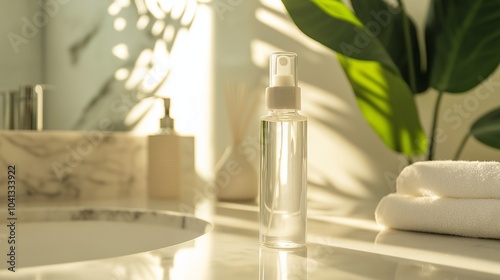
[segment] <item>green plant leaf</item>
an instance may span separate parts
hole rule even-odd
[[[426,32],[426,40],[428,63],[428,67],[430,74],[430,85],[440,91],[454,93],[460,93],[472,89],[493,72],[497,67],[500,61],[500,30],[499,26],[500,18],[500,0],[476,0],[472,1],[454,0],[433,0],[428,17]]]
[[[307,35],[338,53],[339,60],[353,88],[360,108],[365,118],[371,126],[387,146],[395,151],[403,153],[410,157],[423,154],[427,148],[427,141],[419,121],[415,103],[412,97],[412,92],[401,76],[400,72],[380,41],[366,32],[364,26],[351,10],[338,0],[282,0],[290,15],[298,27]]]
[[[362,60],[370,60],[377,61],[392,68],[397,69],[394,63],[382,44],[377,39],[366,32],[363,25],[350,9],[339,0],[282,0],[282,1],[291,17],[300,30],[313,39],[321,43],[331,49],[346,56]]]
[[[403,8],[399,6],[394,7],[381,0],[351,0],[352,5],[357,17],[363,22],[365,29],[378,39],[385,48],[398,68],[403,78],[410,86],[413,92],[424,92],[428,87],[428,78],[422,70],[419,46],[417,36],[416,28],[412,20],[403,12]]]
[[[497,108],[484,115],[475,122],[472,126],[470,130],[471,134],[479,141],[484,144],[495,148],[500,149],[500,108]]]
[[[346,57],[338,53],[339,60],[344,69],[355,93],[358,104],[365,118],[371,126],[387,146],[395,151],[403,153],[410,157],[424,154],[428,146],[426,137],[421,127],[412,93],[408,86],[397,73],[387,69],[385,65],[372,61],[364,61]]]

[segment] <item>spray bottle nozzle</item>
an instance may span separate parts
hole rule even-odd
[[[290,52],[279,52],[277,53],[273,53],[270,58],[270,87],[279,86],[297,86],[297,54]]]

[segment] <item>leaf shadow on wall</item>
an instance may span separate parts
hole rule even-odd
[[[150,97],[166,95],[161,89],[168,81],[171,71],[171,63],[174,49],[176,45],[186,43],[178,39],[178,34],[189,29],[196,14],[196,1],[174,1],[168,6],[165,1],[149,1],[139,0],[128,6],[120,6],[123,1],[115,1],[110,4],[106,15],[107,19],[97,24],[81,39],[72,45],[69,50],[73,63],[78,60],[89,44],[95,44],[108,46],[103,25],[113,23],[116,32],[121,32],[123,28],[137,29],[132,33],[123,34],[123,40],[133,42],[134,46],[123,43],[114,46],[110,51],[115,56],[123,61],[122,65],[109,75],[99,90],[94,95],[84,109],[72,129],[79,130],[90,130],[95,129],[117,131],[129,131],[135,128],[151,110],[155,104],[155,99],[147,99]],[[112,123],[103,128],[102,122]]]

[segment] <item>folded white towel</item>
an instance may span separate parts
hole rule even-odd
[[[418,162],[404,168],[397,179],[396,184],[397,193],[402,195],[419,196],[431,196],[461,198],[495,198],[500,199],[500,162],[457,161],[427,161],[423,162]]]
[[[395,194],[391,194],[383,198],[377,207],[375,214],[376,222],[387,227],[398,229],[438,233],[464,236],[468,237],[491,238],[500,239],[500,200],[496,199],[457,199],[451,198],[417,197],[403,196]]]

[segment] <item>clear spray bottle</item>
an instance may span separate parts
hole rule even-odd
[[[300,89],[297,82],[297,54],[289,52],[281,52],[270,55],[270,85],[266,90],[266,106],[269,111],[268,115],[261,117],[260,133],[261,153],[260,165],[261,169],[260,214],[260,242],[263,246],[278,248],[293,248],[305,245],[306,239],[306,221],[307,211],[306,202],[307,180],[307,118],[299,114],[301,107]]]

